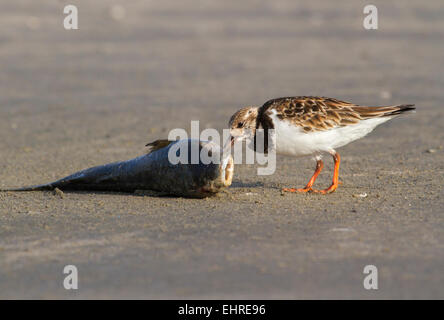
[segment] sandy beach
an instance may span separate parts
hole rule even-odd
[[[161,299],[183,298],[314,299],[408,299],[444,299],[444,195],[443,190],[444,168],[444,8],[441,1],[373,1],[379,12],[379,30],[365,30],[362,25],[364,1],[271,1],[70,1],[79,8],[79,30],[63,29],[65,1],[1,1],[0,5],[0,188],[38,184],[51,181],[88,167],[135,157],[146,152],[145,143],[166,137],[173,128],[190,129],[190,120],[200,120],[200,128],[226,129],[230,115],[247,104],[259,106],[269,99],[284,96],[315,95],[332,97],[364,105],[416,104],[417,112],[389,121],[364,138],[338,150],[342,158],[340,177],[342,184],[333,195],[281,194],[282,187],[304,187],[315,167],[313,159],[278,156],[276,173],[269,176],[257,176],[257,165],[236,165],[232,186],[211,199],[192,199],[106,192],[46,192],[0,193],[0,298],[76,299],[81,298],[138,298]],[[76,265],[79,275],[79,290],[64,290],[64,265]],[[379,290],[365,290],[363,284],[365,265],[377,266]],[[331,158],[325,157],[325,168],[315,186],[328,187],[333,172]]]

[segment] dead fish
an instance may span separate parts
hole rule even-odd
[[[112,163],[98,166],[83,170],[51,183],[13,189],[4,189],[0,191],[28,191],[53,190],[57,188],[61,190],[85,190],[131,192],[138,190],[152,190],[176,196],[203,198],[214,194],[231,185],[234,167],[233,160],[230,154],[224,155],[222,148],[213,142],[184,139],[179,141],[158,140],[146,145],[151,148],[149,153],[130,160]],[[192,142],[197,144],[199,152],[204,148],[211,155],[218,157],[222,161],[206,164],[199,155],[197,164],[191,164]],[[171,163],[168,156],[171,147],[178,156],[185,144],[189,153],[185,157],[189,160],[175,164]]]

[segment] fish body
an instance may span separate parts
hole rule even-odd
[[[111,163],[94,167],[80,171],[56,181],[50,183],[22,188],[2,190],[3,191],[26,191],[53,190],[57,188],[63,190],[91,190],[102,191],[133,192],[137,190],[152,190],[176,196],[193,197],[201,198],[213,195],[231,184],[233,171],[233,160],[230,154],[223,162],[222,155],[222,149],[214,143],[206,141],[198,141],[199,151],[203,148],[210,148],[212,152],[220,153],[221,163],[204,163],[199,156],[198,163],[192,164],[190,160],[193,140],[189,139],[184,139],[169,144],[164,147],[130,160]],[[173,164],[169,159],[169,152],[171,147],[181,150],[188,150],[188,162]],[[186,149],[179,149],[186,144],[188,145]]]

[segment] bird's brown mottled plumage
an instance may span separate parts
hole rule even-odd
[[[269,129],[275,129],[275,125],[272,119],[273,113],[280,120],[282,120],[302,129],[302,132],[309,133],[322,131],[326,131],[340,127],[357,125],[363,120],[381,117],[393,116],[403,112],[416,109],[411,105],[387,106],[370,107],[358,105],[348,102],[326,97],[304,96],[299,96],[295,97],[285,97],[270,100],[264,103],[262,107],[244,107],[231,116],[229,126],[233,133],[240,130],[250,130],[256,142],[256,129],[263,129],[265,136],[265,151],[268,147],[267,143],[268,141]],[[255,142],[254,147],[257,152]]]
[[[257,111],[258,107],[244,107],[231,116],[230,120],[229,121],[229,127],[232,128],[232,127],[237,128],[246,128],[250,129],[254,132],[257,126],[257,118],[258,114]]]
[[[339,100],[333,98],[306,96],[301,96],[297,97],[288,97],[273,99],[268,101],[259,109],[260,123],[265,127],[272,128],[270,121],[266,121],[271,110],[275,110],[277,117],[282,120],[288,121],[297,126],[301,127],[306,132],[321,131],[330,129],[337,127],[351,125],[358,123],[362,120],[379,117],[390,116],[398,114],[404,111],[413,110],[413,105],[388,106],[374,107],[362,106]]]
[[[268,141],[272,137],[274,150],[278,153],[296,156],[314,155],[317,162],[316,170],[305,188],[283,188],[283,191],[294,192],[314,192],[324,194],[334,192],[338,185],[340,157],[336,149],[363,137],[373,130],[376,126],[389,120],[396,115],[416,109],[411,105],[386,106],[374,107],[362,106],[339,100],[325,97],[301,96],[297,97],[286,97],[269,100],[260,108],[250,107],[239,110],[231,118],[229,124],[232,143],[246,139],[253,138],[255,152],[269,152]],[[323,168],[321,155],[326,152],[334,158],[334,171],[332,183],[327,189],[319,190],[313,189],[313,184]],[[257,148],[258,136],[259,131],[255,129],[264,129],[264,150]]]

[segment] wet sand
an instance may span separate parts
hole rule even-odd
[[[112,7],[108,1],[78,1],[80,30],[63,30],[63,2],[20,0],[0,5],[0,187],[45,183],[91,166],[135,157],[145,152],[145,143],[165,137],[172,128],[190,129],[190,120],[200,120],[201,128],[224,129],[231,114],[244,105],[260,105],[270,98],[293,95],[322,95],[366,105],[417,104],[417,113],[397,118],[377,128],[372,134],[339,150],[342,157],[340,178],[343,183],[335,193],[327,196],[308,194],[280,194],[281,187],[304,187],[316,164],[309,158],[278,157],[277,172],[270,176],[256,176],[256,165],[236,165],[232,187],[215,197],[203,200],[101,192],[48,192],[0,193],[0,298],[380,298],[444,298],[443,184],[444,172],[444,69],[443,65],[444,11],[440,1],[392,3],[373,1],[379,10],[379,30],[369,31],[362,28],[364,2],[350,1],[336,5],[328,1],[294,2],[225,1],[216,3],[135,1]],[[63,288],[63,266],[76,264],[79,274],[79,289],[68,291]],[[378,266],[380,289],[371,291],[363,289],[364,265]],[[331,180],[332,162],[326,157],[326,166],[316,185],[325,188]]]

